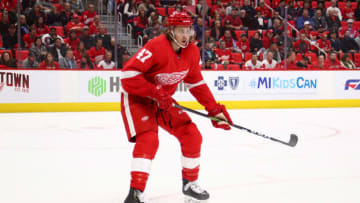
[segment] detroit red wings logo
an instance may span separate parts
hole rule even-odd
[[[170,73],[160,73],[156,75],[155,76],[155,80],[157,84],[164,85],[172,85],[177,83],[184,79],[187,74],[189,70],[186,70],[186,71]]]

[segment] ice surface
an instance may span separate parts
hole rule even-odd
[[[191,115],[203,135],[202,161],[199,183],[208,190],[211,196],[210,203],[262,203],[266,202],[287,203],[360,203],[359,191],[360,187],[360,144],[359,108],[333,109],[235,110],[230,111],[233,121],[238,124],[287,141],[292,132],[299,136],[298,146],[293,148],[252,135],[237,129],[226,131],[213,128],[209,120],[195,115]],[[86,112],[84,113],[48,113],[0,114],[0,203],[122,203],[129,189],[129,175],[131,155],[133,145],[127,142],[120,112]],[[153,165],[146,191],[146,195],[150,203],[182,203],[181,186],[180,148],[176,139],[160,130],[160,147]]]

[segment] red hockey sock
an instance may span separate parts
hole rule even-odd
[[[143,192],[145,189],[149,174],[148,173],[140,172],[131,172],[131,187],[141,191]]]
[[[133,153],[133,158],[131,166],[131,187],[132,187],[141,191],[144,191],[146,186],[151,167],[151,163],[154,158],[159,144],[158,137],[156,132],[147,132],[136,136],[136,142]]]
[[[200,171],[199,166],[198,167],[191,169],[183,168],[182,171],[182,178],[187,180],[191,182],[194,181],[196,181],[198,179],[199,169]]]

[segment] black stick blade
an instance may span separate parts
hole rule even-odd
[[[289,135],[292,137],[290,137],[289,146],[295,147],[298,141],[298,139],[297,135],[293,134]]]

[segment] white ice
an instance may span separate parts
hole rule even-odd
[[[203,135],[202,161],[199,182],[211,195],[210,203],[262,203],[266,202],[287,203],[360,203],[360,137],[359,108],[346,108],[332,109],[319,109],[232,110],[230,113],[235,123],[287,141],[291,133],[296,133],[299,137],[299,144],[293,148],[264,139],[236,129],[225,131],[213,128],[209,120],[195,115],[191,115]],[[122,203],[128,192],[130,163],[133,144],[127,142],[120,112],[86,112],[84,113],[48,113],[0,114],[0,203]],[[176,139],[160,130],[160,145],[146,190],[146,196],[150,203],[182,203],[181,183],[180,148]]]

